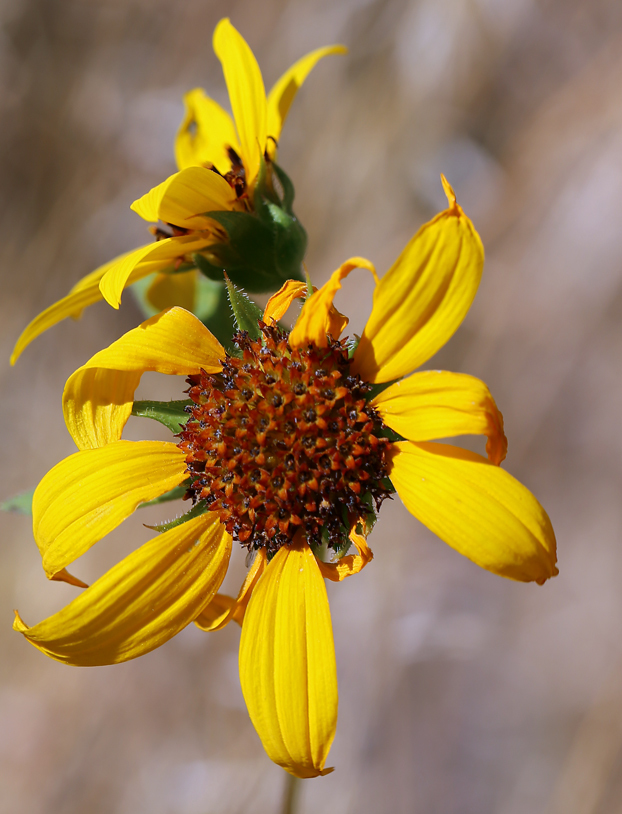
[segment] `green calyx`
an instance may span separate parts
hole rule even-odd
[[[227,234],[227,241],[211,245],[206,251],[193,255],[193,260],[199,270],[211,280],[223,281],[225,273],[235,285],[253,293],[260,293],[277,290],[286,279],[302,280],[302,264],[307,244],[307,234],[293,212],[294,187],[286,174],[277,164],[262,162],[253,198],[254,212],[214,211],[203,213],[223,227]]]

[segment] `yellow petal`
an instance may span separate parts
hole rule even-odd
[[[194,310],[197,281],[197,273],[195,269],[187,272],[162,274],[157,274],[146,292],[146,297],[150,305],[160,311],[173,306],[179,306],[189,311]]]
[[[83,278],[73,287],[68,295],[39,314],[23,331],[16,344],[11,357],[12,366],[26,347],[37,337],[49,328],[68,317],[79,318],[84,308],[102,299],[102,295],[99,288],[99,282],[109,269],[127,257],[131,253],[126,253],[101,266]]]
[[[291,280],[287,280],[277,292],[271,296],[266,305],[263,316],[263,321],[269,326],[272,321],[277,322],[283,317],[295,299],[304,299],[308,293],[308,286],[306,282]]]
[[[219,104],[207,96],[202,88],[196,88],[184,95],[185,115],[176,137],[175,146],[175,153],[177,164],[180,170],[190,166],[213,164],[223,176],[231,169],[231,162],[226,147],[231,146],[239,155],[240,149],[232,118]]]
[[[204,370],[209,373],[218,373],[226,353],[218,341],[193,314],[178,307],[173,307],[147,320],[95,355],[68,379],[63,395],[63,408],[66,425],[79,449],[99,447],[120,439],[124,427],[131,413],[136,389],[144,372],[152,371],[170,375],[184,375],[197,374]]]
[[[260,69],[254,56],[247,43],[226,17],[220,21],[215,30],[213,40],[214,51],[221,62],[241,148],[241,156],[247,172],[246,180],[248,185],[252,185],[259,170],[260,160],[266,145],[266,98],[264,85]]]
[[[138,657],[162,645],[191,622],[201,608],[210,601],[222,582],[227,569],[232,542],[216,514],[208,513],[174,528],[150,541],[120,562],[59,612],[30,628],[16,615],[14,628],[45,654],[63,663],[80,666],[91,666],[118,663]]]
[[[479,286],[484,260],[484,251],[480,239],[471,222],[457,204],[450,187],[445,181],[450,206],[417,232],[390,270],[384,275],[375,291],[372,311],[354,356],[353,370],[368,382],[388,382],[408,374],[428,359],[446,343],[460,325],[469,309]]]
[[[195,624],[202,630],[208,632],[223,628],[232,620],[242,625],[246,609],[254,587],[265,569],[267,560],[265,549],[260,549],[257,553],[236,599],[218,593],[214,599],[199,615],[195,620]]]
[[[181,262],[186,255],[199,251],[209,245],[213,240],[208,231],[184,236],[164,239],[140,248],[117,259],[102,277],[99,286],[103,298],[115,309],[119,308],[123,291],[130,284],[155,271],[160,271],[169,266],[174,266],[177,261]]]
[[[323,576],[329,580],[338,582],[349,576],[360,572],[373,558],[373,554],[371,550],[368,546],[365,538],[354,530],[351,530],[349,537],[356,547],[358,551],[358,555],[348,555],[343,557],[335,563],[328,563],[317,560],[317,563]]]
[[[476,454],[446,444],[402,442],[394,445],[392,462],[389,475],[401,499],[412,514],[448,544],[480,566],[499,575],[521,581],[535,581],[540,584],[557,574],[555,536],[547,514],[527,488],[502,469]]]
[[[270,758],[297,777],[314,777],[328,772],[324,766],[336,729],[338,695],[336,669],[330,612],[324,582],[315,558],[309,547],[304,544],[298,547],[284,546],[274,556],[254,589],[244,620],[240,645],[240,678],[250,717]]]
[[[311,343],[319,347],[328,347],[328,337],[337,340],[348,322],[347,318],[338,312],[332,304],[337,291],[341,288],[341,280],[348,276],[350,272],[357,268],[363,268],[369,270],[377,281],[377,276],[373,263],[361,257],[354,257],[347,261],[331,275],[330,279],[315,293],[306,301],[289,338],[290,347],[301,347]]]
[[[36,338],[51,327],[70,316],[79,315],[84,308],[102,299],[99,287],[99,279],[88,288],[84,288],[68,295],[43,311],[29,323],[20,336],[15,345],[10,361],[12,366],[27,346]]]
[[[442,371],[423,371],[395,383],[374,398],[371,403],[386,424],[404,437],[412,441],[425,441],[468,434],[482,434],[488,437],[486,449],[490,462],[500,464],[507,454],[507,441],[503,428],[503,419],[486,385],[480,380],[472,376]]]
[[[203,215],[207,212],[232,209],[238,199],[232,188],[222,176],[212,170],[197,166],[191,166],[176,173],[132,203],[131,209],[148,221],[155,222],[159,220],[186,229],[208,229],[211,221]]]
[[[168,267],[176,257],[203,248],[212,241],[208,237],[202,238],[198,241],[194,237],[173,238],[176,247],[171,258],[169,251],[155,251],[152,256],[149,252],[164,243],[172,243],[164,240],[160,244],[152,243],[131,252],[127,252],[108,262],[84,277],[73,287],[68,295],[48,308],[36,317],[23,331],[16,344],[11,357],[11,364],[14,364],[25,348],[37,337],[51,327],[68,317],[79,318],[85,308],[104,298],[99,284],[109,271],[114,272],[129,263],[133,268],[125,283],[125,287],[152,273]],[[142,260],[136,258],[144,252],[147,257]],[[120,302],[120,293],[116,308]]]
[[[46,474],[36,489],[33,498],[33,533],[41,553],[45,572],[51,578],[81,555],[133,513],[139,504],[158,497],[181,483],[185,478],[186,465],[184,453],[173,443],[145,441],[137,442],[117,441],[102,448],[77,452],[62,461]]]
[[[341,45],[333,45],[316,49],[300,59],[284,73],[271,89],[267,101],[267,135],[275,141],[268,144],[268,150],[274,156],[276,144],[280,138],[282,127],[294,98],[308,75],[320,59],[330,54],[346,54],[348,49]]]

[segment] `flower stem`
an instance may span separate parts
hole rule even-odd
[[[286,781],[283,799],[282,814],[295,814],[297,805],[298,795],[300,785],[298,778],[286,772]]]

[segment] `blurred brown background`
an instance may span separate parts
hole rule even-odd
[[[438,173],[444,171],[484,239],[488,259],[478,298],[463,327],[432,364],[477,375],[487,381],[504,415],[511,448],[505,466],[531,488],[549,511],[558,535],[561,575],[543,587],[511,583],[479,570],[428,533],[396,502],[387,506],[371,542],[377,558],[362,575],[330,587],[340,684],[340,722],[330,758],[335,774],[302,784],[299,813],[613,814],[622,810],[622,513],[621,488],[622,326],[622,7],[617,0],[236,0],[0,0],[0,208],[2,498],[29,487],[74,446],[63,425],[59,398],[68,373],[141,319],[128,292],[119,313],[100,303],[79,323],[64,323],[37,340],[11,370],[8,355],[23,325],[99,263],[146,240],[145,224],[127,208],[133,199],[174,171],[172,144],[186,90],[199,85],[225,103],[224,81],[210,43],[217,19],[228,14],[255,50],[268,86],[298,57],[321,44],[344,42],[351,54],[321,62],[295,102],[282,139],[280,161],[297,185],[297,211],[310,234],[309,268],[317,284],[351,254],[367,255],[384,272],[419,225],[444,206]],[[168,645],[138,661],[110,668],[72,669],[48,660],[10,629],[15,606],[31,625],[67,602],[76,590],[45,580],[27,518],[4,514],[0,579],[0,814],[213,814],[278,811],[285,775],[266,758],[247,717],[237,679],[238,628],[208,635],[190,627]],[[147,537],[142,516],[96,547],[74,570],[89,581]],[[370,306],[371,286],[362,272],[337,302],[360,331]],[[146,382],[144,392],[179,397],[180,382]],[[154,437],[155,424],[133,420],[128,437]],[[238,563],[230,587],[235,592],[243,564]]]

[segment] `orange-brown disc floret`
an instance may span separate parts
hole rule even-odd
[[[180,448],[185,452],[191,483],[189,493],[195,501],[205,501],[210,510],[219,512],[228,532],[251,550],[265,546],[271,553],[290,541],[302,529],[309,543],[318,545],[323,542],[336,549],[343,545],[350,524],[369,515],[371,497],[378,507],[389,492],[382,483],[387,474],[386,459],[387,438],[382,437],[380,420],[364,398],[371,388],[350,371],[350,362],[344,342],[333,342],[327,347],[289,348],[287,333],[259,322],[263,338],[252,341],[244,331],[234,338],[242,358],[226,356],[221,374],[203,373],[189,377],[191,406],[186,407],[191,417],[180,434]]]

